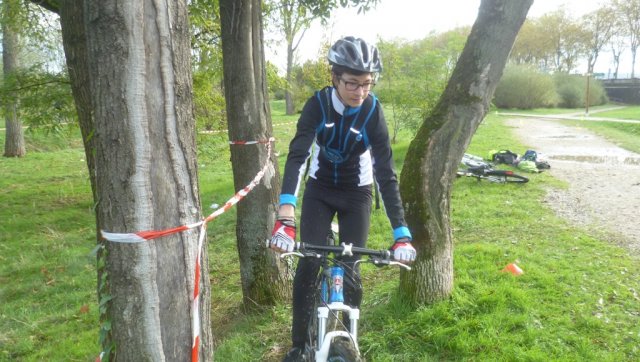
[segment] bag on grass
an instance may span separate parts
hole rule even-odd
[[[527,150],[523,156],[522,155],[522,160],[530,161],[534,162],[537,169],[539,170],[550,169],[550,164],[543,158],[541,154],[534,150]]]
[[[518,163],[519,155],[509,150],[502,150],[498,151],[492,151],[490,157],[491,155],[491,161],[497,164],[515,165]]]
[[[518,163],[517,168],[519,169],[526,172],[536,173],[540,172],[536,165],[537,164],[533,161],[526,160],[522,160]]]

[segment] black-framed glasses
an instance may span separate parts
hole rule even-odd
[[[339,77],[339,81],[340,79],[345,85],[346,90],[349,91],[357,91],[361,87],[364,91],[368,91],[374,87],[376,83],[374,82],[366,82],[361,84],[361,83],[344,80],[342,77]]]

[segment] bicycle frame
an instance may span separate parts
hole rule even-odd
[[[316,245],[297,243],[295,251],[281,254],[281,258],[291,256],[321,258],[320,275],[320,295],[318,299],[320,304],[317,308],[317,328],[316,345],[313,352],[315,362],[326,362],[331,353],[332,346],[337,344],[344,345],[344,343],[335,342],[336,337],[348,341],[351,352],[355,353],[359,359],[360,351],[358,343],[358,324],[360,316],[360,309],[344,304],[343,284],[344,268],[334,261],[329,268],[329,252],[336,256],[351,256],[355,255],[368,256],[367,260],[356,260],[355,265],[366,261],[378,266],[386,266],[395,265],[410,271],[410,267],[399,262],[392,260],[389,250],[375,250],[352,246],[351,244],[329,245]],[[328,331],[328,323],[331,316],[337,316],[338,312],[348,316],[350,322],[349,331],[343,330]]]

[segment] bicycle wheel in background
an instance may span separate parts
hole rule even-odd
[[[511,171],[505,170],[491,170],[486,173],[486,177],[489,181],[493,182],[502,183],[525,183],[530,180],[526,177],[516,174]]]

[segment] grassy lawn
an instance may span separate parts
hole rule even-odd
[[[622,109],[600,112],[594,115],[598,117],[603,117],[623,119],[640,120],[640,106],[627,106]]]
[[[579,113],[584,113],[585,109],[583,106],[579,108],[537,108],[525,110],[521,109],[497,109],[498,113],[514,113],[536,115],[551,115]],[[605,105],[593,106],[589,108],[591,112],[601,109],[607,109],[615,105],[607,104]],[[598,113],[597,112],[598,116],[605,113]]]
[[[397,297],[398,271],[363,267],[365,295],[362,310],[361,347],[368,361],[465,361],[469,360],[584,361],[628,361],[640,359],[640,264],[623,249],[612,244],[606,236],[594,235],[558,219],[542,201],[547,187],[566,187],[545,173],[530,175],[531,181],[524,185],[498,185],[463,178],[456,181],[451,203],[453,208],[455,288],[449,300],[413,309]],[[0,361],[93,361],[99,352],[95,260],[92,254],[95,237],[95,223],[83,152],[75,135],[67,148],[60,140],[28,136],[43,152],[29,151],[24,159],[0,159],[0,297]],[[212,284],[212,320],[217,347],[215,357],[218,361],[277,361],[289,347],[290,307],[287,303],[250,316],[240,313],[241,294],[238,255],[235,245],[235,212],[228,212],[209,224],[210,276]],[[199,173],[204,213],[209,213],[211,203],[223,204],[234,192],[226,135],[199,135]],[[491,148],[525,149],[511,135],[498,116],[490,116],[480,125],[468,152],[484,156]],[[297,116],[283,116],[281,103],[272,107],[279,164],[282,168]],[[373,211],[370,247],[387,248],[391,229],[382,209]],[[411,136],[403,133],[393,150],[400,167]],[[506,264],[516,261],[525,274],[518,277],[499,272]],[[622,128],[617,135],[625,134],[629,141],[640,145],[640,135],[631,128]]]

